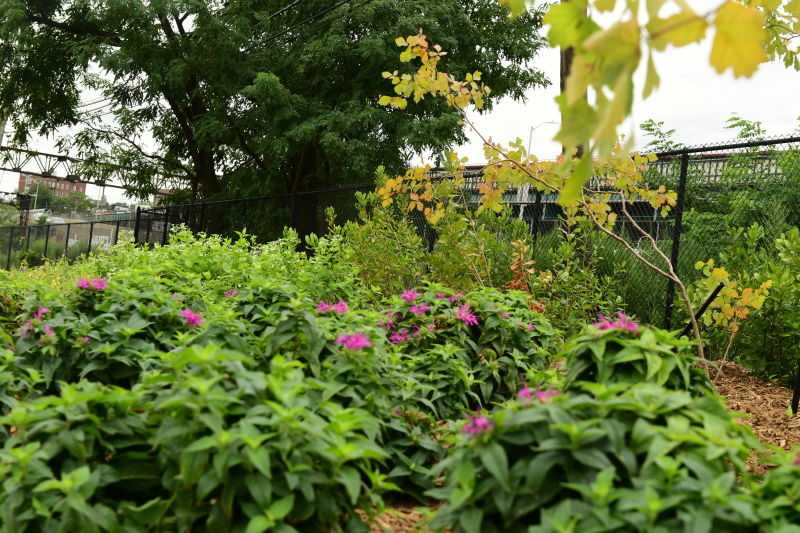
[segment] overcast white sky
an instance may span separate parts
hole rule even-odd
[[[720,142],[732,139],[735,133],[724,128],[725,121],[735,112],[745,119],[761,121],[769,135],[789,135],[797,129],[800,112],[800,72],[787,69],[780,63],[763,64],[752,78],[734,79],[730,71],[719,76],[708,64],[711,40],[679,49],[671,48],[655,57],[661,80],[660,88],[645,102],[637,95],[631,122],[619,133],[636,136],[636,147],[644,144],[638,134],[638,124],[648,118],[665,122],[666,129],[676,129],[675,140],[691,145]],[[527,102],[502,101],[487,115],[472,114],[477,128],[488,137],[505,144],[519,137],[527,144],[532,127],[531,151],[541,159],[551,159],[560,153],[560,146],[552,140],[560,117],[554,98],[558,92],[559,55],[557,50],[545,49],[534,63],[553,81],[550,87],[529,92]],[[476,135],[470,134],[470,142],[456,149],[460,155],[469,157],[471,163],[481,163],[484,159],[481,144]],[[0,191],[11,191],[17,186],[17,174],[3,173],[0,177]],[[55,150],[52,140],[38,140],[31,145],[32,149],[48,152]],[[125,201],[122,191],[106,188],[106,196],[109,201]],[[99,198],[100,190],[90,185],[86,191],[92,198]],[[641,79],[637,87],[642,88]]]

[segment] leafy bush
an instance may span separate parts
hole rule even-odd
[[[622,327],[600,328],[610,323],[606,321],[594,326],[587,326],[583,333],[572,338],[566,345],[562,356],[565,360],[568,371],[565,381],[565,387],[570,388],[582,381],[600,383],[606,385],[617,383],[635,384],[647,381],[672,390],[684,390],[699,394],[713,389],[706,372],[694,366],[697,361],[692,352],[693,343],[685,338],[677,338],[676,333],[649,327],[640,329],[631,321],[627,322],[634,331]]]
[[[729,416],[720,400],[711,396],[695,397],[684,391],[671,391],[649,383],[630,385],[586,385],[583,392],[557,396],[548,402],[515,403],[467,426],[470,432],[461,437],[440,466],[447,476],[443,487],[432,490],[430,495],[447,500],[432,520],[431,527],[447,527],[456,532],[515,532],[636,530],[641,531],[751,531],[757,519],[745,492],[736,483],[738,477],[748,480],[744,462],[755,439]]]
[[[770,463],[778,463],[775,467],[770,470],[759,483],[754,484],[752,495],[761,528],[767,533],[776,532],[790,532],[800,524],[800,478],[798,474],[800,467],[799,455],[795,452],[791,453],[778,449],[770,458]]]
[[[404,213],[397,213],[395,207],[387,208],[381,207],[375,193],[366,194],[356,193],[357,204],[361,223],[349,222],[341,229],[345,244],[349,251],[348,257],[357,271],[360,278],[368,285],[384,296],[399,292],[410,286],[417,285],[426,269],[427,262],[425,246],[417,230],[409,216]]]
[[[165,370],[151,373],[142,385],[126,390],[88,382],[64,386],[59,396],[48,396],[17,407],[1,422],[16,429],[2,450],[0,466],[5,482],[0,498],[5,526],[20,531],[72,530],[79,531],[153,530],[272,531],[310,531],[352,529],[360,523],[354,508],[381,505],[376,490],[389,488],[372,464],[385,455],[369,436],[377,431],[377,421],[364,411],[324,403],[311,407],[298,365],[274,357],[269,374],[249,369],[253,362],[243,355],[207,346],[162,355]]]
[[[406,365],[414,372],[426,376],[429,406],[441,417],[448,418],[458,415],[471,399],[481,406],[512,397],[520,384],[520,376],[530,369],[540,369],[546,366],[548,351],[552,347],[555,331],[543,315],[530,309],[528,295],[518,291],[502,293],[494,289],[481,289],[464,295],[451,293],[439,285],[430,285],[421,292],[413,289],[391,299],[381,323],[387,330],[389,338],[405,356]]]

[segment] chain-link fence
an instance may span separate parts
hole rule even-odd
[[[301,236],[324,233],[327,227],[325,210],[332,206],[336,214],[336,223],[341,224],[349,220],[356,220],[358,216],[355,193],[374,190],[374,184],[358,184],[335,188],[244,198],[210,201],[137,210],[135,233],[137,243],[166,243],[172,227],[183,224],[195,232],[233,236],[236,232],[245,230],[263,243],[280,237],[287,226],[295,229]]]
[[[105,222],[74,222],[68,223],[22,226],[0,226],[0,265],[7,269],[19,266],[24,262],[29,266],[41,265],[47,259],[57,259],[65,256],[70,259],[75,259],[92,251],[106,250],[120,240],[133,237],[133,231],[136,220],[132,217]]]
[[[744,232],[757,222],[763,232],[762,243],[772,243],[783,231],[800,225],[800,137],[784,138],[682,148],[656,154],[659,158],[642,173],[645,182],[651,190],[662,186],[677,193],[677,203],[665,218],[646,202],[627,203],[627,211],[633,221],[626,220],[619,197],[611,196],[610,205],[619,218],[614,230],[644,257],[662,268],[667,268],[639,227],[654,238],[659,248],[670,260],[681,280],[688,285],[702,275],[695,267],[697,261],[718,260],[721,253],[743,239]],[[676,292],[674,285],[632,256],[621,243],[595,230],[581,239],[581,253],[591,257],[587,262],[600,274],[623,279],[622,294],[627,308],[644,322],[672,327]],[[555,195],[520,188],[506,192],[506,199],[517,215],[529,223],[538,248],[557,246],[565,237],[563,213]],[[538,268],[550,268],[549,264],[538,264]]]

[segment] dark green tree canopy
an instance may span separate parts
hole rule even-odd
[[[178,177],[198,197],[292,191],[369,180],[380,163],[390,171],[402,171],[413,154],[425,150],[440,151],[463,139],[457,113],[433,99],[400,112],[377,105],[378,97],[391,91],[380,72],[399,68],[396,37],[414,34],[421,28],[448,51],[447,71],[457,75],[481,69],[485,83],[494,89],[487,108],[503,95],[521,98],[527,89],[548,82],[531,64],[543,40],[533,30],[541,25],[541,14],[536,11],[510,21],[506,7],[493,0],[245,0],[213,1],[161,0],[146,2],[138,0],[0,0],[0,109],[7,109],[15,129],[15,142],[23,145],[32,132],[47,134],[66,126],[77,127],[78,133],[63,141],[62,148],[89,161],[80,169],[84,177],[104,180],[119,166],[128,168],[123,178],[141,193],[152,192],[158,183],[156,176]],[[91,106],[82,105],[98,92],[103,95]]]

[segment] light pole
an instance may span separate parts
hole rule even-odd
[[[529,136],[529,140],[527,150],[528,156],[530,156],[530,153],[532,141],[532,135],[535,130],[542,126],[549,124],[555,124],[557,125],[558,123],[554,121],[546,121],[530,128]]]

